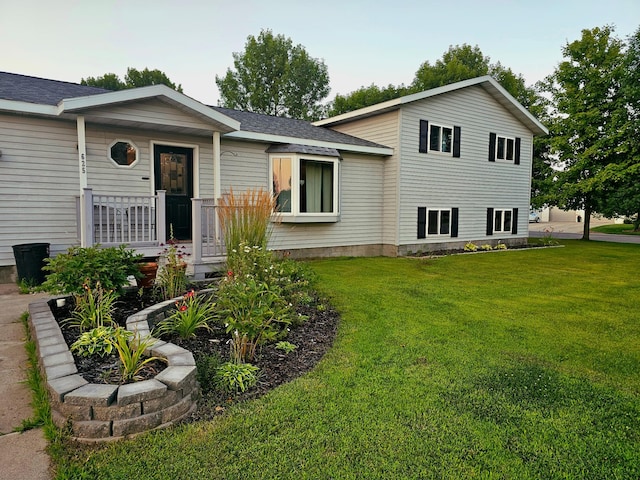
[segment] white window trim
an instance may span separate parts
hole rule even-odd
[[[278,212],[273,215],[273,219],[285,223],[325,223],[338,222],[340,219],[339,186],[340,188],[340,158],[314,155],[292,153],[273,153],[269,155],[269,189],[271,194],[274,195],[273,188],[273,158],[290,158],[292,162],[292,171],[291,212]],[[332,202],[334,207],[334,211],[329,213],[311,213],[299,211],[300,181],[300,161],[306,160],[329,163],[333,163],[333,195]]]
[[[110,143],[107,147],[107,157],[116,168],[132,168],[137,165],[140,161],[140,150],[135,143],[128,139],[118,138]],[[118,163],[112,158],[111,154],[111,150],[113,146],[118,143],[127,143],[131,145],[135,150],[136,154],[136,158],[134,162],[129,165],[122,165]]]
[[[512,137],[496,134],[495,157],[496,161],[501,161],[510,163],[514,163],[515,159],[515,145],[516,141],[515,137]],[[498,156],[498,148],[501,138],[504,139],[505,145],[505,155],[503,159]],[[513,147],[512,152],[512,158],[510,159],[507,158],[507,146],[510,139]]]
[[[493,233],[511,233],[513,230],[513,220],[514,222],[513,213],[513,209],[494,209],[493,220]],[[509,230],[504,230],[504,216],[505,212],[510,212],[511,214],[510,226]],[[496,217],[498,212],[502,213],[501,217],[502,219],[500,223],[500,229],[496,229],[495,220],[496,222]]]
[[[425,233],[426,237],[451,237],[451,231],[452,209],[450,208],[428,208],[426,214],[426,218]],[[434,211],[438,211],[437,232],[439,233],[429,233],[429,214]],[[442,212],[446,210],[449,214],[449,224],[448,233],[444,234],[440,233],[441,229]]]
[[[445,156],[453,157],[454,130],[453,126],[437,124],[438,123],[429,122],[429,129],[427,133],[427,151],[432,153],[439,154]],[[431,149],[431,132],[433,127],[439,128],[440,130],[438,145],[441,147],[442,143],[442,130],[446,128],[451,130],[451,135],[450,152],[444,152],[439,149],[435,150]]]

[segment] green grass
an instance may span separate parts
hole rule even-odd
[[[611,234],[621,234],[640,235],[640,232],[633,231],[633,225],[629,224],[612,224],[608,225],[603,225],[592,228],[591,231],[600,233]]]
[[[322,290],[343,314],[336,344],[314,371],[260,399],[234,406],[215,421],[159,431],[94,450],[68,448],[65,455],[56,456],[60,478],[84,478],[321,479],[585,479],[640,479],[640,323],[637,318],[637,300],[640,293],[640,245],[569,241],[564,248],[503,252],[432,259],[338,259],[313,262]]]

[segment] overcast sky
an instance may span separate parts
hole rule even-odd
[[[457,0],[392,0],[261,0],[184,0],[180,1],[158,0],[0,0],[0,70],[78,83],[84,77],[115,73],[122,79],[128,67],[158,69],[164,71],[173,82],[182,85],[184,93],[206,104],[215,105],[219,98],[215,75],[223,76],[233,65],[232,52],[243,52],[247,37],[267,28],[292,39],[293,43],[302,45],[312,57],[323,59],[329,70],[331,90],[328,100],[367,85],[410,84],[420,65],[426,60],[433,64],[452,45],[478,45],[484,55],[522,75],[530,85],[550,74],[562,59],[561,49],[567,43],[580,38],[582,29],[610,24],[615,26],[617,37],[626,38],[640,27],[640,0]]]

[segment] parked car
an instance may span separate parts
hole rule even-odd
[[[529,222],[532,223],[539,223],[540,221],[540,217],[538,213],[534,211],[531,211],[529,215]]]

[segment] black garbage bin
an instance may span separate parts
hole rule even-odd
[[[45,265],[44,260],[50,256],[50,243],[33,243],[31,244],[22,244],[12,246],[16,263],[16,267],[18,276],[18,282],[24,281],[29,285],[33,286],[42,284],[44,282],[46,273],[42,269]]]

